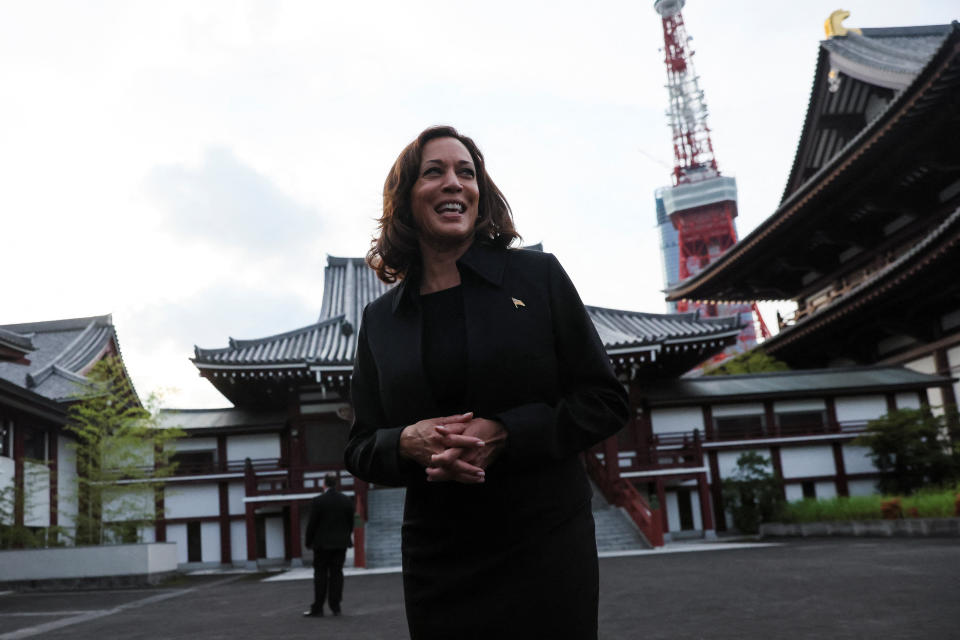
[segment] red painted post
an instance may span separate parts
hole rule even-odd
[[[611,486],[620,478],[619,462],[619,450],[617,436],[614,435],[604,441],[604,461],[606,477]]]
[[[221,549],[221,564],[228,565],[232,563],[232,553],[231,524],[229,510],[229,486],[227,481],[220,481],[218,485],[219,511],[219,522]]]
[[[662,527],[662,532],[666,535],[669,531],[669,524],[667,512],[667,507],[663,477],[657,477],[656,484],[657,497],[659,504],[659,512],[661,513]]]
[[[835,481],[837,494],[842,497],[849,497],[849,490],[844,461],[842,447],[842,443],[837,442],[832,445],[835,465],[836,480]]]
[[[704,532],[715,530],[714,524],[706,474],[701,472],[697,475],[698,491],[698,495],[700,504],[702,525]]]
[[[302,559],[301,535],[300,528],[300,504],[295,500],[290,503],[289,509],[290,517],[290,541],[291,559]]]

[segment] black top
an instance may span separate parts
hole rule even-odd
[[[466,329],[462,287],[458,286],[420,296],[422,315],[422,350],[424,372],[431,390],[443,415],[452,415],[464,412],[467,358]]]

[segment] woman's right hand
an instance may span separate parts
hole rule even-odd
[[[405,427],[401,433],[399,445],[399,452],[402,457],[413,460],[425,468],[434,466],[432,457],[443,452],[452,446],[461,449],[472,449],[485,446],[480,438],[462,435],[465,426],[473,417],[473,412],[464,414],[426,419]],[[483,482],[485,474],[484,469],[458,459],[453,464],[456,475],[464,481]],[[445,426],[450,433],[446,436],[437,432],[436,426]]]

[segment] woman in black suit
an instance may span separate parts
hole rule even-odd
[[[618,431],[627,420],[627,399],[575,288],[554,256],[541,252],[507,248],[518,237],[506,199],[486,173],[483,157],[473,141],[447,126],[428,129],[403,150],[386,179],[380,230],[366,259],[383,281],[400,283],[364,309],[351,388],[355,415],[345,454],[347,468],[358,477],[377,484],[407,487],[402,536],[404,591],[408,623],[412,638],[595,638],[597,631],[598,574],[590,488],[578,453]]]

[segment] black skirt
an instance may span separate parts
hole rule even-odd
[[[597,638],[598,567],[594,525],[589,499],[567,512],[563,518],[516,517],[525,511],[509,508],[507,517],[485,498],[511,499],[495,487],[455,485],[414,485],[408,489],[403,530],[403,576],[405,607],[412,640],[470,639],[499,640],[540,638],[590,640]],[[514,486],[513,499],[524,493],[522,483]]]

